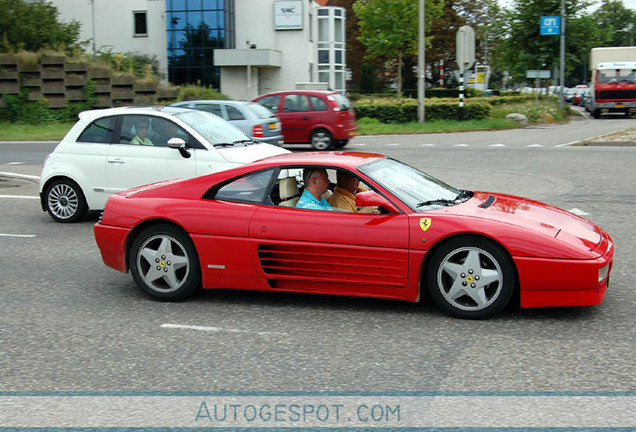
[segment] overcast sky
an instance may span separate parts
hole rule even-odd
[[[635,10],[636,10],[636,0],[622,0],[625,7]],[[505,6],[510,4],[511,2],[512,4],[512,0],[499,0],[499,3]],[[600,6],[601,1],[599,0],[597,2]]]

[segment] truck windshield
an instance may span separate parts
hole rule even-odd
[[[598,70],[597,83],[636,83],[636,70],[632,69],[605,69],[601,70]]]

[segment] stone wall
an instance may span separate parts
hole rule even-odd
[[[0,95],[9,94],[19,94],[23,89],[27,89],[30,101],[46,100],[50,108],[62,108],[70,102],[84,101],[83,90],[89,79],[95,81],[95,94],[97,98],[94,108],[104,108],[131,105],[151,105],[176,100],[178,90],[174,88],[163,88],[154,83],[137,80],[133,75],[114,72],[110,69],[100,69],[88,63],[70,61],[64,56],[41,56],[38,64],[22,64],[18,56],[0,55]],[[0,100],[0,106],[4,106],[3,96]]]

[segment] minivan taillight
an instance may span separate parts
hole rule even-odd
[[[255,137],[260,138],[264,137],[264,133],[263,126],[261,125],[255,125],[253,128],[252,136]]]

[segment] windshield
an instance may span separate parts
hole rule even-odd
[[[636,83],[636,70],[630,69],[605,69],[597,71],[597,83]]]
[[[187,112],[176,114],[177,117],[186,123],[200,134],[211,144],[230,144],[239,141],[249,141],[250,138],[233,125],[218,117],[202,111],[193,110]]]
[[[447,205],[459,203],[458,197],[463,196],[460,190],[454,188],[433,177],[426,174],[414,168],[395,160],[387,158],[376,161],[360,166],[359,170],[381,185],[416,212]]]

